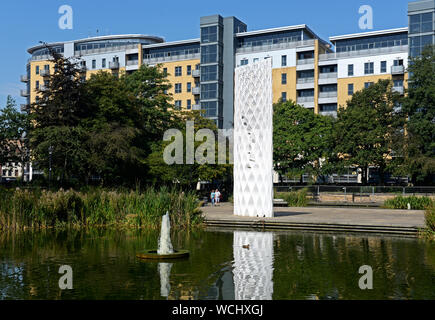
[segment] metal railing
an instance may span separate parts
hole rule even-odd
[[[401,65],[397,66],[391,66],[391,74],[394,75],[403,74],[405,73],[405,69],[404,65]]]
[[[315,40],[305,40],[303,41],[285,41],[277,43],[270,43],[262,45],[256,46],[249,46],[241,47],[237,48],[236,53],[247,53],[251,52],[264,51],[280,49],[287,49],[306,46],[313,46],[315,42]]]
[[[392,91],[395,92],[399,93],[400,94],[404,94],[404,87],[402,86],[394,86],[393,88],[392,86]]]
[[[337,78],[337,72],[331,72],[329,73],[320,73],[319,75],[319,79],[330,79]]]
[[[329,92],[319,92],[319,98],[333,98],[337,97],[337,91],[333,91]]]
[[[20,90],[20,95],[23,97],[27,97],[31,94],[30,93],[27,89],[24,89]]]
[[[109,64],[109,68],[112,69],[119,69],[120,65],[121,64],[117,61],[110,61]]]
[[[45,76],[49,76],[50,74],[50,70],[48,69],[41,69],[40,72],[40,76],[45,77]]]
[[[121,52],[128,49],[138,49],[138,44],[129,44],[127,45],[117,46],[100,48],[86,49],[81,50],[81,49],[75,51],[75,56],[80,56],[85,55],[102,53],[113,52]]]
[[[148,64],[152,64],[171,61],[183,60],[200,59],[200,53],[193,53],[191,54],[187,54],[175,55],[159,57],[151,57],[145,56],[143,61]]]
[[[21,75],[20,77],[20,81],[23,82],[28,82],[29,81],[29,77],[26,75]]]
[[[297,80],[297,84],[303,84],[310,83],[314,83],[314,77],[312,78],[298,78]]]
[[[129,66],[135,66],[139,64],[139,61],[137,60],[127,60],[127,63],[125,63]]]
[[[314,96],[311,96],[307,97],[297,97],[297,103],[310,102],[314,102]]]
[[[200,93],[200,87],[193,87],[192,89],[192,93],[195,95],[199,95]]]
[[[375,55],[393,53],[400,53],[398,52],[407,53],[408,51],[408,45],[404,45],[400,46],[379,48],[368,49],[353,51],[339,52],[323,54],[319,54],[319,61],[330,60],[334,60],[340,58],[353,57],[371,55]]]
[[[314,58],[310,58],[308,59],[298,59],[297,61],[297,65],[301,65],[314,64]]]
[[[195,78],[200,77],[200,70],[195,69],[195,70],[192,71],[192,76],[195,77]]]

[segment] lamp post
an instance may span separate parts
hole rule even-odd
[[[53,146],[49,146],[48,150],[49,154],[49,178],[48,189],[50,190],[51,179],[52,171],[52,160]]]

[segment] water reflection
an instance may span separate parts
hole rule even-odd
[[[170,277],[171,269],[173,265],[173,263],[158,263],[158,269],[160,277],[160,296],[168,298],[171,289],[170,282]]]
[[[234,278],[235,300],[271,300],[273,292],[273,233],[265,232],[249,232],[235,231],[233,243],[234,265],[233,273]]]

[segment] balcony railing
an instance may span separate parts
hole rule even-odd
[[[314,83],[314,77],[312,78],[298,78],[297,80],[297,84],[303,84],[310,83]]]
[[[48,86],[42,85],[39,86],[39,91],[44,92],[48,90]]]
[[[402,86],[394,86],[393,88],[392,86],[392,91],[395,92],[396,92],[402,95],[404,94],[404,87]]]
[[[195,95],[200,95],[200,87],[193,87],[192,89],[192,93]]]
[[[20,89],[20,94],[22,97],[26,97],[30,96],[30,92],[26,89],[22,89],[21,91]]]
[[[29,77],[26,75],[21,75],[20,77],[20,81],[22,82],[26,82],[25,83],[29,81]]]
[[[297,103],[310,102],[314,102],[314,96],[309,96],[305,97],[297,97]]]
[[[314,64],[314,58],[310,58],[308,59],[301,59],[297,60],[297,65],[301,65]]]
[[[42,69],[41,71],[40,69],[40,76],[45,77],[50,75],[50,70],[46,69]]]
[[[101,48],[97,48],[80,50],[76,50],[75,52],[75,56],[80,56],[84,55],[101,53],[110,52],[115,52],[124,51],[128,49],[138,49],[138,43],[134,44],[130,44],[126,45],[109,47]]]
[[[327,73],[320,73],[319,75],[319,79],[332,79],[337,78],[337,73],[335,72],[331,72]]]
[[[20,107],[21,112],[27,112],[30,108],[29,104],[21,104]]]
[[[337,91],[333,91],[329,92],[319,92],[319,98],[333,98],[337,97]]]
[[[192,76],[195,78],[199,78],[200,76],[200,70],[196,70],[196,69],[192,71]]]
[[[112,69],[119,69],[120,65],[118,61],[110,61],[109,64],[109,68]]]
[[[173,55],[169,56],[159,57],[155,57],[145,56],[144,59],[144,63],[149,64],[154,64],[162,62],[173,61],[181,60],[200,59],[200,53],[191,53],[189,54]]]
[[[135,66],[139,64],[139,61],[137,60],[127,60],[127,65],[130,66]]]
[[[398,66],[392,66],[391,69],[391,74],[394,75],[400,75],[405,73],[405,69],[404,65],[400,65]]]
[[[334,60],[340,58],[352,57],[372,55],[376,55],[394,53],[408,53],[408,45],[403,45],[401,46],[390,47],[366,49],[354,51],[350,51],[334,53],[320,54],[319,57],[319,61],[330,60]]]
[[[192,105],[192,110],[201,110],[201,105],[199,104],[196,104]]]
[[[314,46],[315,40],[306,40],[304,41],[293,41],[283,42],[272,44],[268,44],[256,46],[249,46],[241,47],[237,48],[236,52],[239,53],[244,53],[262,51],[266,51],[280,49],[286,49],[307,46]]]

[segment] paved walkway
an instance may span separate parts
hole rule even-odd
[[[396,210],[372,208],[355,208],[313,207],[295,208],[297,207],[274,207],[275,218],[249,217],[241,217],[233,215],[233,205],[228,203],[224,203],[219,206],[212,207],[208,206],[202,208],[206,219],[207,224],[216,226],[255,227],[261,226],[266,228],[316,230],[335,231],[340,230],[344,231],[389,233],[402,234],[413,234],[417,233],[418,229],[424,227],[424,211],[414,210]]]

